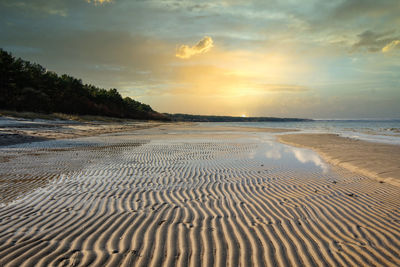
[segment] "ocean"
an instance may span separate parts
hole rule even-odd
[[[346,137],[373,142],[396,144],[400,145],[400,119],[389,119],[387,120],[320,120],[297,122],[221,122],[203,123],[207,125],[224,126],[260,127],[261,128],[282,128],[299,130],[299,133],[334,133],[344,137]]]

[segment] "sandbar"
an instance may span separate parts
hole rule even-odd
[[[318,152],[327,162],[370,177],[376,179],[381,182],[385,182],[400,186],[400,146],[387,144],[369,142],[340,136],[336,134],[287,134],[278,136],[278,140],[283,143],[301,147],[310,148]]]

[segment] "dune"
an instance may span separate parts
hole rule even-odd
[[[284,158],[291,148],[273,141],[273,133],[252,131],[252,129],[232,129],[189,125],[183,126],[166,125],[156,128],[68,140],[68,146],[61,142],[0,148],[2,156],[15,155],[2,164],[9,169],[0,176],[1,184],[9,181],[9,176],[24,173],[25,180],[47,181],[37,186],[29,182],[30,189],[9,200],[6,196],[0,208],[0,266],[400,266],[400,188],[386,183],[378,183],[361,174],[355,174],[341,167],[324,169],[310,162],[292,162],[296,158]],[[64,166],[75,154],[78,164],[56,170],[54,166]],[[269,146],[277,148],[276,155],[269,157]],[[15,190],[27,184],[23,181],[13,183]],[[29,158],[34,159],[26,170],[23,165]],[[52,175],[46,176],[46,167]],[[49,164],[50,157],[56,159]],[[27,155],[34,150],[37,154]]]

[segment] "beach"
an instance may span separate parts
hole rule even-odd
[[[345,138],[335,134],[293,134],[289,135],[280,135],[278,140],[283,143],[301,147],[310,148],[319,153],[328,162],[336,166],[340,166],[356,173],[362,174],[376,179],[381,182],[385,182],[400,186],[400,145],[393,145],[369,142],[350,138]]]
[[[285,129],[210,126],[191,123],[162,123],[115,131],[92,133],[72,139],[59,139],[24,143],[0,147],[0,266],[396,266],[400,265],[400,187],[394,182],[397,178],[398,146],[365,143],[331,135],[310,136]],[[375,171],[379,179],[370,174]],[[358,167],[349,167],[350,162]]]
[[[149,128],[162,125],[164,122],[154,121],[124,120],[115,118],[111,119],[106,117],[97,117],[102,120],[93,120],[94,116],[86,116],[93,119],[91,120],[86,119],[85,116],[74,116],[78,119],[85,119],[85,121],[71,120],[64,120],[32,119],[28,119],[13,117],[0,116],[0,146],[42,141],[51,140],[74,138],[110,133],[115,133],[125,131]],[[38,114],[32,113],[32,116],[38,116]],[[16,113],[16,115],[20,115],[20,113]]]

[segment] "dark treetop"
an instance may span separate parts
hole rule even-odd
[[[82,80],[69,76],[65,74],[60,76],[51,71],[47,71],[45,68],[38,64],[15,58],[9,53],[0,48],[0,109],[52,113],[57,112],[69,114],[92,115],[96,115],[136,119],[147,119],[168,120],[165,115],[155,112],[149,105],[143,104],[128,97],[123,98],[116,89],[102,89],[89,84],[83,84]]]

